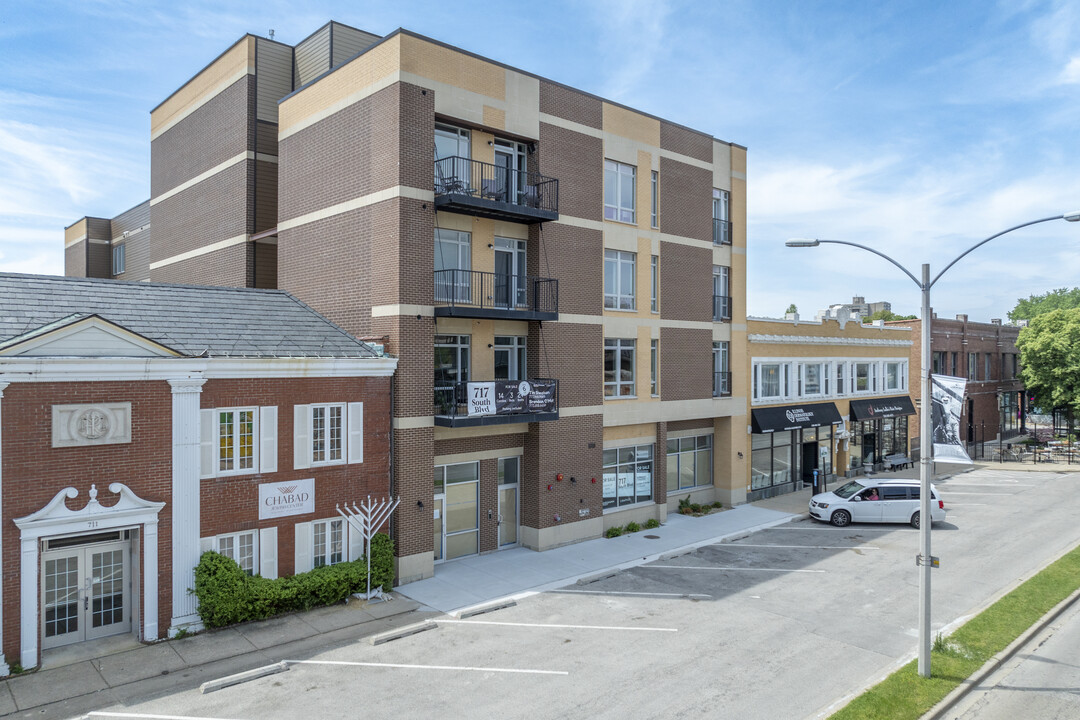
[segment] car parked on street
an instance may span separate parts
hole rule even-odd
[[[842,528],[853,522],[909,523],[916,528],[920,527],[920,509],[921,487],[919,480],[877,480],[861,478],[849,482],[833,491],[817,494],[810,499],[809,508],[811,517]],[[944,504],[935,486],[931,484],[931,523],[943,521],[946,516]]]

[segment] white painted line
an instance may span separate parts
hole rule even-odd
[[[763,544],[723,543],[717,547],[725,547],[772,548],[796,549],[800,548],[813,549],[825,549],[848,550],[860,549],[861,550],[877,550],[881,548],[877,546],[830,546],[808,545],[781,545]]]
[[[645,631],[664,632],[677,632],[678,630],[674,628],[642,627],[610,626],[601,626],[558,624],[528,623],[485,621],[440,619],[436,622],[443,623],[469,625],[486,625],[520,627],[547,628],[593,630]]]
[[[467,666],[453,666],[383,663],[343,661],[311,661],[287,660],[286,663],[291,664],[333,665],[344,666],[382,668],[409,669],[455,671],[468,671],[522,674],[569,675],[567,671],[542,670],[536,669],[498,668]]]
[[[897,528],[857,527],[859,528],[845,527],[837,527],[824,523],[817,522],[803,527],[777,527],[769,528],[769,531],[800,531],[804,532],[837,531],[852,532],[857,535],[863,532],[893,532]]]
[[[1015,481],[993,482],[978,482],[964,481],[960,482],[952,481],[954,482],[940,483],[938,487],[946,488],[954,486],[988,486],[992,487],[1000,484],[1004,484],[1008,487],[1037,487],[1033,484],[1020,484]]]
[[[695,570],[706,571],[751,571],[774,572],[813,573],[825,573],[825,570],[787,569],[775,568],[741,567],[717,567],[713,566],[705,567],[681,566],[659,565],[646,565],[641,568],[648,569],[652,568],[661,569]]]
[[[230,720],[226,718],[215,718],[200,716],[188,716],[134,713],[124,713],[104,711],[93,711],[82,717],[91,718],[95,717],[118,718],[137,718],[149,720]]]
[[[1007,498],[1015,495],[1019,493],[1010,493],[1004,492],[1000,493],[982,492],[949,491],[944,499],[951,496],[960,495],[985,496],[990,496]]]
[[[554,593],[579,594],[589,594],[593,595],[598,594],[629,596],[659,597],[700,598],[712,598],[713,596],[706,594],[682,593],[642,592],[618,591],[580,590],[557,589],[548,592]]]

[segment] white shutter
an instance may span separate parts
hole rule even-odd
[[[360,559],[364,551],[364,539],[362,533],[357,530],[352,524],[345,520],[348,534],[348,560],[353,561]]]
[[[295,524],[294,529],[294,574],[298,574],[313,569],[312,546],[312,531],[310,522]]]
[[[217,426],[215,422],[215,409],[201,409],[199,413],[200,425],[200,478],[214,477],[217,457],[215,451],[216,447],[215,443]]]
[[[277,471],[278,457],[277,428],[277,406],[269,406],[259,408],[259,433],[260,437],[259,450],[259,473],[273,473]]]
[[[348,403],[348,430],[347,463],[363,463],[363,402]]]
[[[294,469],[301,469],[310,467],[311,461],[311,441],[310,434],[311,430],[310,405],[295,405],[294,410],[294,430],[293,434],[294,454]]]
[[[205,537],[200,539],[200,554],[210,551],[216,550],[216,537]]]
[[[278,564],[277,560],[278,552],[277,527],[259,529],[259,572],[262,577],[275,580],[278,576]]]

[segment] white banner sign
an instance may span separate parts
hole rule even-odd
[[[495,390],[495,382],[469,382],[467,386],[468,402],[468,416],[485,415],[496,415]]]
[[[259,484],[259,520],[273,519],[287,516],[314,513],[314,478],[303,479],[277,483]]]
[[[933,459],[938,462],[962,463],[971,464],[972,460],[967,454],[960,433],[960,417],[962,413],[966,381],[962,378],[933,375],[932,380],[932,417],[933,439]]]

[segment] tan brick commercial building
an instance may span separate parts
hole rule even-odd
[[[356,336],[380,338],[399,360],[392,401],[394,486],[403,502],[394,518],[400,583],[432,575],[439,561],[519,545],[539,550],[598,536],[609,526],[664,518],[680,497],[743,503],[749,455],[745,360],[746,148],[403,30],[381,37],[331,22],[294,47],[246,35],[153,111],[151,229],[123,241],[114,221],[87,218],[68,229],[69,274],[99,273],[104,246],[144,258],[149,279],[286,289]]]
[[[908,456],[910,432],[917,429],[910,389],[917,376],[910,376],[910,348],[917,335],[905,327],[887,327],[879,321],[865,325],[841,312],[841,318],[815,321],[800,320],[795,313],[787,319],[747,318],[751,390],[748,401],[751,424],[751,465],[747,481],[747,495],[754,499],[790,492],[812,483],[815,469],[830,488],[834,480],[868,468],[884,469],[886,456]]]

